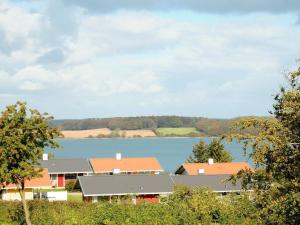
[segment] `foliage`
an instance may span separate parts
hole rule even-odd
[[[77,180],[66,180],[65,183],[65,189],[68,191],[73,191],[77,182]]]
[[[74,202],[61,202],[31,201],[29,205],[31,211],[33,224],[54,225],[92,225],[105,224],[109,225],[113,224],[136,225],[140,224],[155,225],[179,225],[184,224],[188,225],[205,224],[222,224],[226,225],[241,224],[247,225],[260,223],[257,217],[257,211],[248,197],[247,193],[239,195],[234,194],[221,198],[207,189],[189,189],[185,187],[177,187],[174,193],[168,197],[164,198],[161,203],[146,203],[135,205],[127,203],[123,204],[99,202],[100,203]],[[6,221],[7,223],[16,222],[21,225],[24,218],[19,212],[22,206],[17,202],[10,202],[9,204],[0,201],[0,208],[5,214],[0,214],[0,221]],[[7,209],[12,208],[12,210]]]
[[[159,136],[195,136],[195,135],[199,136],[199,132],[195,129],[197,128],[189,127],[184,127],[180,128],[159,128],[155,130],[155,133]]]
[[[288,77],[289,85],[287,88],[281,88],[280,92],[275,98],[274,111],[271,113],[275,116],[273,120],[267,120],[254,118],[241,120],[236,123],[235,128],[239,134],[232,134],[225,137],[230,138],[236,138],[244,142],[244,151],[249,144],[252,148],[251,156],[256,168],[255,170],[242,170],[233,179],[242,178],[244,188],[250,188],[255,191],[254,199],[256,206],[259,210],[261,219],[267,224],[300,224],[300,86],[299,82],[300,76],[300,67],[296,71],[289,73]],[[255,128],[258,133],[252,134],[247,132],[242,134],[240,131],[249,128]]]
[[[18,102],[14,105],[8,106],[5,111],[2,112],[0,119],[0,183],[6,185],[11,183],[15,184],[20,193],[23,204],[25,214],[27,215],[26,220],[27,224],[30,224],[30,222],[24,194],[25,181],[40,176],[40,171],[42,170],[37,169],[38,160],[42,158],[43,150],[46,147],[54,148],[59,146],[53,139],[59,135],[59,131],[55,128],[49,127],[48,121],[52,118],[47,114],[42,114],[36,110],[32,109],[27,110],[27,105],[24,103]]]
[[[233,158],[230,153],[231,152],[226,151],[223,144],[222,144],[220,139],[216,138],[212,139],[211,143],[207,144],[203,141],[202,140],[197,144],[193,146],[192,155],[188,156],[187,162],[192,162],[203,163],[208,162],[208,158],[213,158],[215,162],[230,162],[234,159]]]

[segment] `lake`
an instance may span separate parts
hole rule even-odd
[[[192,146],[199,142],[199,138],[134,138],[130,139],[59,139],[58,142],[62,145],[62,149],[50,150],[45,150],[48,152],[54,153],[55,158],[78,158],[82,157],[86,158],[109,157],[115,157],[115,153],[120,152],[122,153],[122,157],[156,157],[166,171],[173,172],[179,165],[183,163],[192,152]],[[230,151],[234,158],[234,161],[247,161],[247,157],[244,158],[241,144],[234,142],[231,144],[225,144],[226,150]],[[206,143],[210,142],[210,138],[202,138]]]

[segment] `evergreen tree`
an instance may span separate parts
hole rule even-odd
[[[188,156],[187,162],[192,162],[203,163],[208,162],[208,158],[213,158],[215,162],[231,162],[233,159],[231,155],[228,151],[226,151],[223,144],[222,144],[220,139],[214,138],[211,142],[210,144],[207,144],[203,141],[202,140],[197,144],[193,146],[192,155]]]

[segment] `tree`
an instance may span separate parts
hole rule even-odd
[[[274,110],[270,113],[274,116],[274,120],[258,119],[254,118],[241,120],[235,124],[235,131],[240,134],[234,133],[225,137],[231,139],[235,138],[244,143],[244,150],[245,152],[248,145],[253,149],[250,155],[255,165],[255,170],[242,170],[235,176],[231,180],[241,179],[244,187],[245,188],[254,190],[254,199],[256,206],[259,210],[261,219],[267,224],[300,224],[300,86],[299,82],[300,76],[300,66],[297,70],[289,73],[287,77],[289,83],[286,88],[281,88],[280,93],[275,96]],[[255,134],[239,132],[248,128],[255,128],[257,132]]]
[[[53,140],[60,135],[59,131],[55,128],[49,127],[48,121],[53,118],[46,113],[42,114],[34,109],[27,109],[26,103],[18,102],[16,104],[8,106],[2,113],[0,119],[0,183],[3,185],[12,184],[16,185],[21,197],[24,212],[27,225],[31,225],[30,214],[25,198],[25,182],[39,176],[42,169],[38,169],[38,162],[42,157],[44,147],[56,148],[59,145]]]
[[[233,159],[231,155],[228,151],[226,151],[223,144],[222,144],[220,139],[214,138],[211,142],[210,144],[207,144],[203,141],[202,140],[197,144],[193,146],[192,155],[188,157],[187,161],[190,162],[194,162],[201,163],[208,162],[208,158],[213,158],[215,162],[231,162]]]

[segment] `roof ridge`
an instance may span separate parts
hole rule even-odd
[[[215,162],[212,164],[210,165],[219,164],[250,164],[247,162]],[[181,165],[192,164],[210,164],[207,162],[191,162],[193,163],[186,162],[188,163],[184,163]]]
[[[124,159],[147,159],[151,158],[157,160],[157,158],[155,157],[122,157],[122,159],[120,161]],[[108,157],[110,158],[106,157],[104,158],[102,157],[100,158],[90,158],[90,160],[103,159],[117,159],[114,157]]]
[[[96,174],[81,176],[82,177],[116,177],[125,176],[130,177],[139,176],[152,177],[156,177],[171,176],[168,174],[158,174],[154,175],[150,174],[124,174],[120,173],[122,174],[118,174],[110,175],[104,174],[102,175]]]

